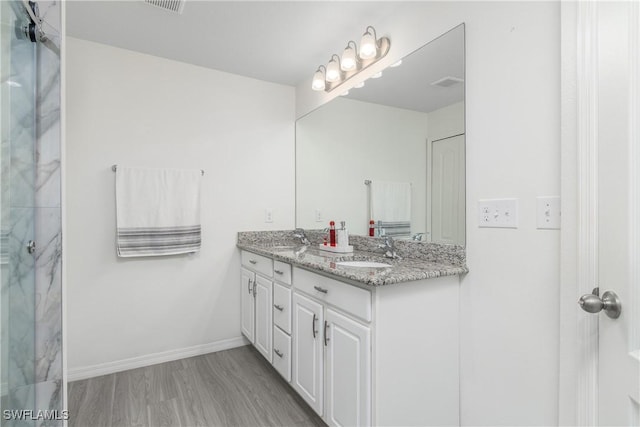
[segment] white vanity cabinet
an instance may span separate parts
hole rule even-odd
[[[291,284],[291,265],[278,261],[274,261],[273,307],[273,323],[272,327],[273,333],[273,358],[272,363],[274,367],[283,377],[287,382],[291,382],[291,368],[292,364],[291,351],[292,342],[291,335],[291,323],[292,319],[291,310],[292,305]]]
[[[349,318],[337,311],[326,309],[324,339],[326,348],[325,369],[326,420],[330,425],[345,426],[371,426],[371,337],[370,328]]]
[[[371,424],[371,358],[370,329],[367,322],[357,321],[350,317],[363,317],[371,320],[371,292],[298,268],[294,268],[293,325],[293,366],[292,385],[309,405],[331,425],[367,426]]]
[[[324,309],[322,305],[301,294],[294,292],[293,299],[292,366],[292,386],[301,396],[319,415],[323,414],[324,374],[324,354],[323,341]]]
[[[273,259],[243,251],[242,255],[241,294],[241,309],[242,315],[241,330],[246,337],[268,361],[272,362],[272,319]]]
[[[428,425],[459,426],[459,276],[448,276],[381,286],[359,286],[328,275],[243,252],[242,285],[242,331],[309,405],[331,426],[424,426]]]
[[[241,281],[242,285],[241,300],[241,332],[251,343],[255,343],[254,333],[255,335],[255,304],[254,289],[255,273],[242,266],[241,273]]]
[[[459,425],[458,309],[459,279],[457,275],[374,287],[366,289],[298,267],[293,268],[292,385],[329,426],[408,426],[427,425],[450,426]]]
[[[254,344],[257,350],[270,362],[272,361],[272,296],[273,282],[269,279],[264,278],[256,274],[255,285],[255,339]]]
[[[291,378],[291,335],[291,265],[246,251],[242,251],[241,296],[241,332],[288,382]]]

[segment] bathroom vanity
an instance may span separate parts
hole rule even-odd
[[[265,232],[258,238],[259,233],[239,233],[238,246],[241,250],[242,268],[242,333],[311,407],[330,425],[459,425],[458,334],[458,309],[459,275],[467,272],[463,258],[440,253],[430,259],[428,255],[417,253],[416,258],[388,259],[365,248],[377,239],[356,238],[356,250],[350,255],[333,254],[279,239],[285,232]],[[358,261],[361,266],[345,265],[344,261]],[[378,262],[389,267],[378,267]]]

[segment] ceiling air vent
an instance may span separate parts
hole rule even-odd
[[[464,80],[459,78],[450,76],[447,76],[431,83],[431,85],[445,87],[451,87],[457,84],[465,82],[464,81]]]
[[[145,3],[173,12],[180,14],[183,12],[184,6],[186,0],[144,0]]]

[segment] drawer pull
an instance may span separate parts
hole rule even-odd
[[[326,294],[328,293],[328,290],[320,287],[321,286],[314,286],[314,289],[319,292]]]
[[[285,274],[284,273],[283,271],[279,270],[274,270],[275,273],[281,275]]]
[[[277,349],[274,348],[274,351],[277,356],[281,358],[283,357],[283,353],[282,353]]]
[[[283,311],[284,309],[285,308],[277,304],[274,304],[274,308],[275,308],[280,311]]]
[[[317,320],[317,317],[315,313],[313,314],[312,325],[312,333],[314,340],[316,337],[317,332],[315,328],[315,324]]]
[[[327,321],[325,321],[324,324],[324,344],[326,347],[329,340],[328,335],[328,329],[329,325]]]
[[[257,264],[257,260],[252,260],[254,259],[248,261],[250,262],[250,263],[254,265]]]

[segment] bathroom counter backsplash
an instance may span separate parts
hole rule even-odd
[[[304,230],[311,243],[310,247],[301,245],[300,240],[293,236],[293,230],[277,231],[239,232],[237,246],[242,249],[295,265],[350,280],[360,285],[379,286],[439,277],[464,274],[468,272],[464,248],[460,246],[446,245],[399,240],[394,240],[397,253],[402,259],[385,258],[378,246],[384,239],[350,235],[349,242],[354,248],[354,252],[346,254],[332,253],[318,249],[326,233],[320,230]],[[376,261],[391,264],[393,267],[379,268],[346,267],[336,264],[342,261]]]

